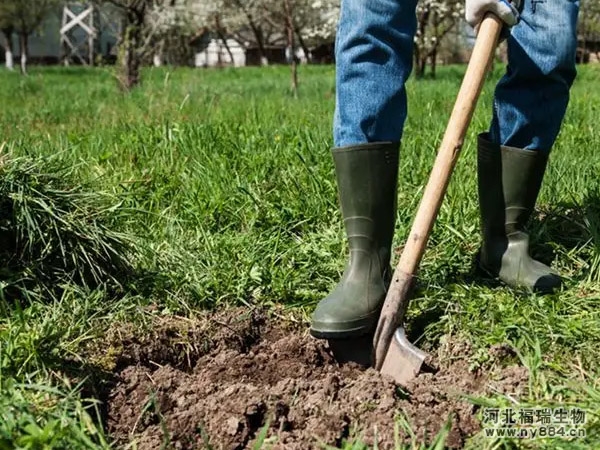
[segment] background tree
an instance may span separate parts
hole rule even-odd
[[[290,65],[291,71],[291,92],[297,97],[298,85],[297,65],[296,52],[296,34],[298,30],[297,19],[297,15],[303,6],[303,0],[282,0],[273,5],[265,1],[262,5],[263,10],[261,15],[264,21],[265,21],[284,38],[286,49],[286,59]]]
[[[128,90],[140,83],[140,67],[142,62],[143,32],[143,28],[145,24],[148,11],[154,4],[154,0],[106,0],[104,1],[119,8],[123,15],[123,25],[121,35],[119,38],[117,63],[118,67],[118,78],[120,85],[124,90]]]
[[[307,61],[311,60],[310,46],[327,38],[334,39],[335,25],[339,11],[339,3],[332,0],[326,1],[302,0],[284,0],[274,3],[263,0],[262,9],[259,13],[262,20],[274,31],[273,35],[281,38],[286,45],[286,59],[290,65],[291,71],[291,91],[296,97],[298,89],[298,78],[297,67],[298,63],[297,48],[301,49]]]
[[[302,34],[303,38],[310,46],[314,47],[322,44],[331,43],[335,40],[336,29],[340,11],[340,4],[339,0],[314,0],[310,2],[310,7],[306,9],[307,15],[304,19],[303,28],[297,30],[297,34]]]
[[[290,46],[302,48],[306,58],[310,60],[311,47],[328,42],[333,42],[339,9],[339,0],[216,0],[212,1],[202,0],[190,0],[197,30],[220,40],[229,54],[229,58],[233,62],[233,56],[227,42],[229,38],[233,39],[243,48],[247,50],[251,48],[256,49],[261,64],[265,65],[269,64],[269,46],[286,46],[288,59],[291,53]]]
[[[145,56],[151,54],[154,66],[160,66],[164,61],[170,64],[181,65],[188,64],[192,57],[192,49],[190,45],[191,40],[197,32],[197,20],[195,16],[194,3],[190,0],[169,0],[167,1],[156,1],[149,11],[144,29],[145,38],[143,52]],[[202,3],[205,10],[204,15],[210,10],[209,6],[215,2],[204,0]],[[202,17],[203,22],[209,17]]]
[[[28,37],[39,28],[45,18],[61,4],[62,0],[0,0],[0,15],[2,26],[2,31],[5,36],[7,49],[12,47],[11,37],[13,29],[19,37],[19,44],[21,63],[21,73],[27,74],[28,44]]]
[[[223,22],[223,17],[228,13],[225,9],[225,2],[222,0],[188,0],[186,7],[188,11],[187,16],[187,26],[192,32],[192,38],[200,38],[204,37],[209,39],[213,34],[217,36],[224,46],[228,54],[231,63],[234,63],[234,57],[228,42],[228,31]]]
[[[581,46],[579,58],[580,62],[586,62],[590,48],[590,44],[594,43],[597,44],[600,42],[600,0],[581,0],[580,5],[580,15],[578,27],[578,33]],[[594,51],[598,52],[597,47]]]
[[[120,85],[124,90],[130,90],[141,82],[140,71],[143,62],[153,58],[156,65],[161,64],[164,57],[166,44],[175,40],[179,45],[172,46],[187,51],[189,47],[187,42],[178,40],[185,38],[189,16],[191,12],[190,0],[95,0],[101,3],[108,3],[118,8],[123,17],[123,25],[118,44],[118,77]]]
[[[269,65],[267,47],[283,41],[284,37],[279,27],[273,27],[273,22],[265,19],[270,15],[269,8],[276,8],[284,4],[281,2],[272,2],[268,0],[221,0],[222,19],[221,23],[224,30],[244,48],[255,47],[258,51],[260,61],[262,65]]]
[[[307,59],[311,61],[311,53],[310,48],[328,41],[332,43],[335,38],[335,30],[339,13],[339,0],[289,0],[287,9],[284,1],[282,10],[286,19],[284,23],[288,24],[297,40],[298,45],[302,50]]]
[[[415,65],[415,74],[419,79],[425,75],[428,61],[430,65],[432,77],[435,77],[435,72],[440,46],[449,33],[456,28],[464,14],[463,3],[455,0],[422,0],[418,3],[417,10],[417,29],[415,39],[414,55]]]
[[[13,70],[14,66],[13,47],[13,33],[14,29],[8,18],[2,15],[2,10],[0,9],[0,32],[2,39],[1,45],[3,45],[5,50],[5,64],[7,69]],[[3,6],[0,2],[0,8]]]

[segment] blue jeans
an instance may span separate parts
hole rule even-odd
[[[336,147],[379,141],[400,142],[407,113],[407,101],[405,83],[412,70],[413,40],[416,29],[416,0],[342,0],[336,40],[336,107],[334,117],[334,143]],[[524,0],[520,23],[512,28],[508,37],[508,66],[505,74],[496,86],[490,133],[490,138],[494,143],[516,147],[549,152],[559,132],[569,99],[569,91],[575,77],[576,25],[579,8],[579,0]]]

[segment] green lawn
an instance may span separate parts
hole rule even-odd
[[[67,166],[69,177],[86,185],[116,207],[108,212],[107,227],[133,237],[131,262],[139,276],[117,288],[104,284],[94,288],[65,285],[50,294],[21,302],[10,298],[0,302],[0,448],[106,448],[111,440],[96,423],[98,408],[83,399],[94,394],[80,391],[67,367],[86,367],[86,348],[102,339],[107,327],[115,322],[146,323],[150,314],[189,314],[195,310],[235,304],[282,304],[307,316],[318,300],[336,283],[345,262],[345,250],[331,157],[331,118],[334,106],[334,69],[330,67],[300,67],[300,96],[295,100],[290,94],[287,67],[229,70],[153,69],[145,71],[143,86],[129,95],[121,94],[110,69],[33,68],[28,78],[0,71],[0,147],[5,155],[30,158],[39,169]],[[453,334],[467,338],[476,352],[472,365],[484,364],[489,346],[501,343],[513,344],[530,373],[530,405],[576,405],[587,412],[587,439],[571,441],[485,442],[474,440],[471,448],[600,448],[600,131],[600,67],[580,67],[567,116],[550,162],[532,231],[533,253],[551,264],[567,278],[567,290],[553,296],[534,296],[487,284],[470,276],[472,260],[479,244],[475,135],[488,126],[494,82],[501,76],[500,66],[487,83],[421,267],[419,292],[411,306],[410,317],[437,317],[424,328],[419,344],[431,350],[443,334]],[[410,111],[401,153],[396,246],[406,237],[462,78],[462,67],[440,69],[438,79],[408,83]],[[10,291],[10,283],[1,283],[4,295]],[[504,404],[500,397],[487,400],[492,404]]]

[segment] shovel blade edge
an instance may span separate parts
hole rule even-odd
[[[407,338],[404,328],[399,327],[396,331],[390,344],[385,358],[381,368],[381,373],[392,378],[398,384],[404,386],[418,375],[424,362],[427,357],[427,354],[412,344]]]

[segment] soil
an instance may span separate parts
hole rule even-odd
[[[490,349],[487,369],[473,370],[468,365],[472,353],[468,345],[448,338],[442,342],[435,361],[436,373],[423,373],[407,386],[400,387],[374,370],[354,363],[338,364],[326,342],[311,338],[306,327],[266,316],[260,312],[229,310],[194,322],[168,320],[159,324],[146,335],[134,337],[117,332],[121,350],[115,361],[116,382],[108,396],[107,419],[109,432],[123,447],[135,440],[138,449],[246,449],[261,441],[273,449],[302,449],[323,448],[323,444],[339,447],[347,439],[357,439],[381,449],[393,448],[397,438],[410,442],[409,436],[401,426],[396,437],[394,421],[403,415],[419,441],[430,442],[450,419],[451,427],[446,439],[446,447],[461,448],[466,439],[479,431],[478,407],[464,398],[465,395],[484,395],[492,393],[508,393],[517,398],[524,395],[528,376],[526,368],[501,362],[511,355],[505,347]]]

